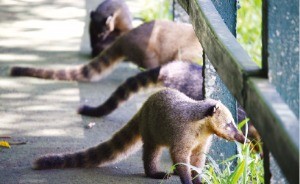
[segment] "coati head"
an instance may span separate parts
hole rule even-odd
[[[103,36],[97,39],[98,41],[97,40],[93,48],[92,49],[92,56],[96,56],[104,50],[110,46],[111,46],[114,41],[119,37],[120,37],[121,32],[119,30],[115,30],[111,32],[107,35],[106,34],[105,40]]]
[[[248,141],[244,136],[241,131],[238,130],[231,113],[227,107],[220,102],[217,102],[216,104],[210,107],[207,113],[208,115],[209,126],[213,133],[220,137],[230,141],[237,141],[241,143],[243,143],[246,141]]]
[[[105,40],[108,35],[115,29],[115,25],[116,17],[117,13],[114,13],[108,16],[105,16],[98,12],[94,11],[93,10],[90,14],[91,24],[93,27],[96,34],[100,41],[101,40]]]

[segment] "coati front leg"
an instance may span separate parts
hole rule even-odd
[[[162,151],[162,149],[160,146],[154,145],[150,143],[144,142],[143,149],[143,158],[144,168],[146,176],[151,178],[158,179],[167,179],[171,176],[168,173],[164,172],[158,171],[159,161]]]
[[[197,148],[194,148],[191,155],[190,160],[191,165],[192,165],[198,168],[198,171],[196,171],[192,170],[192,179],[193,184],[201,184],[201,176],[202,170],[205,164],[207,149],[201,144],[200,144],[195,147]]]
[[[181,145],[182,146],[174,146],[170,148],[170,153],[172,160],[174,164],[178,164],[176,167],[176,172],[179,176],[182,184],[192,184],[192,178],[191,171],[188,165],[190,165],[190,161],[191,149],[188,147],[181,147],[185,144],[177,143]]]

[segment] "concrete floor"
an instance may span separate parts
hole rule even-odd
[[[87,34],[86,17],[88,11],[95,5],[97,1],[45,0],[2,0],[0,10],[0,137],[10,136],[10,139],[0,139],[17,142],[26,141],[25,145],[14,145],[9,149],[0,149],[0,183],[12,184],[19,183],[147,183],[180,183],[177,175],[166,181],[156,180],[145,178],[141,156],[141,151],[116,164],[102,168],[53,170],[35,171],[31,169],[31,162],[38,156],[49,153],[59,153],[80,150],[97,144],[107,139],[128,121],[146,99],[154,91],[149,91],[134,97],[113,113],[103,118],[90,118],[76,114],[77,106],[84,104],[97,105],[103,102],[124,79],[138,72],[135,66],[127,64],[121,64],[113,73],[103,80],[97,83],[83,83],[59,81],[51,81],[25,77],[15,78],[8,76],[9,68],[15,65],[54,68],[70,67],[87,62],[89,58],[89,46]],[[166,151],[162,158],[162,170],[169,171],[171,164],[168,153]],[[91,122],[97,123],[91,130],[84,127]]]

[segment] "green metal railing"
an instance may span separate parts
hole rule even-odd
[[[268,1],[264,2],[263,16],[265,14],[263,29],[263,67],[259,68],[252,60],[236,40],[234,36],[229,30],[213,3],[209,0],[178,0],[181,5],[189,15],[197,36],[203,47],[206,55],[227,87],[240,104],[242,105],[262,137],[263,141],[267,148],[275,158],[287,180],[291,183],[298,183],[299,179],[299,121],[297,117],[278,91],[277,86],[273,85],[268,77],[268,57],[271,51],[268,50],[268,37],[267,39],[269,25],[266,16],[269,10],[266,5]],[[290,75],[300,75],[296,73]],[[237,13],[235,12],[227,12],[230,13]]]

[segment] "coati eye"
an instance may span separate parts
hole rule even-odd
[[[100,33],[97,35],[98,37],[99,38],[103,36],[104,35],[103,31],[102,33]]]
[[[232,130],[233,126],[233,122],[231,121],[227,121],[226,126],[225,124],[225,129],[228,130]]]
[[[231,120],[229,122],[228,120],[227,126],[230,126],[233,127],[231,126],[235,127],[235,122]]]
[[[226,129],[227,130],[232,130],[231,126],[228,126],[227,124]]]

